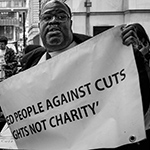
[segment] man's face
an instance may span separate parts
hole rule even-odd
[[[5,42],[0,42],[0,48],[1,50],[5,50],[6,46]]]
[[[61,50],[65,48],[72,42],[73,38],[72,32],[71,28],[72,22],[69,15],[68,8],[65,6],[59,3],[53,3],[49,2],[45,4],[42,9],[40,19],[40,32],[41,38],[45,47],[50,51],[57,51]]]

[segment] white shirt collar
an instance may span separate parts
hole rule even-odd
[[[74,40],[68,47],[60,51],[53,52],[49,52],[49,53],[51,56],[52,57],[53,57],[71,48],[77,45],[77,44]],[[41,58],[38,63],[39,64],[45,61],[46,61],[46,53],[44,53],[44,54]]]
[[[75,41],[73,41],[68,47],[60,51],[50,52],[48,53],[52,56],[50,57],[53,57],[71,48],[77,45]]]

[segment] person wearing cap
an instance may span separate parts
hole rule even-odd
[[[16,55],[13,49],[8,47],[7,45],[8,43],[8,38],[4,36],[0,36],[0,56],[1,72],[1,78],[2,80],[12,76],[13,74],[14,76],[17,72],[17,66],[18,62],[16,56]]]
[[[67,51],[71,48],[91,38],[90,36],[85,35],[81,34],[73,33],[72,28],[71,11],[68,5],[65,3],[61,1],[55,0],[47,0],[43,2],[41,9],[39,27],[40,31],[40,35],[44,48],[40,49],[40,48],[32,50],[28,56],[23,56],[26,57],[26,63],[23,68],[22,71],[28,69],[33,66],[40,64],[40,63],[45,61],[50,58],[52,58],[51,59],[57,55],[59,55],[65,51]],[[138,47],[139,42],[134,27],[134,25],[130,26],[125,26],[121,28],[122,34],[122,43],[127,46],[131,45],[132,43],[135,56],[135,58],[139,74],[140,84],[143,103],[144,113],[147,111],[149,103],[150,97],[150,86],[145,68],[144,64],[144,60],[142,54],[135,48],[133,47]],[[125,149],[131,149],[133,148],[133,147],[141,149],[140,144],[134,144],[133,143],[132,148],[130,148],[130,145],[125,147]],[[144,140],[144,145],[147,144]],[[119,148],[120,149],[123,147]]]

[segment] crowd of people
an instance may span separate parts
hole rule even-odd
[[[0,37],[0,56],[1,76],[1,80],[5,79],[22,71],[24,71],[49,59],[53,59],[57,55],[59,55],[65,51],[67,51],[71,48],[93,37],[81,34],[73,33],[72,28],[72,18],[71,20],[72,15],[71,11],[69,7],[66,3],[55,0],[47,0],[42,4],[42,8],[41,10],[39,27],[40,31],[40,35],[43,45],[44,46],[36,45],[29,45],[24,48],[22,59],[18,61],[16,56],[13,50],[7,47],[8,38],[4,37]],[[138,23],[134,23],[128,25],[121,28],[122,34],[122,43],[127,46],[132,45],[134,53],[139,76],[140,85],[142,98],[144,115],[145,119],[145,128],[147,136],[147,139],[138,143],[117,148],[115,149],[132,149],[136,148],[141,149],[143,148],[148,149],[150,148],[150,132],[150,42],[149,37],[142,25]],[[21,69],[17,68],[18,64],[21,64]]]

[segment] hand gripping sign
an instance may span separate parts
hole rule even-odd
[[[137,142],[145,138],[144,124],[143,117],[141,97],[137,70],[132,49],[132,48],[123,45],[120,35],[120,27],[118,26],[103,33],[47,61],[29,69],[4,81],[0,86],[0,98],[2,107],[6,117],[7,122],[11,130],[13,136],[19,149],[70,150],[74,150],[78,149],[83,150],[98,148],[111,148],[116,147],[130,143]]]

